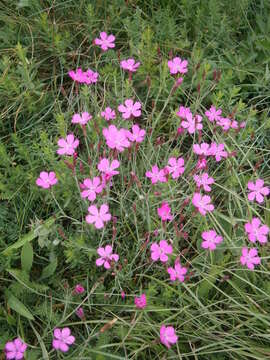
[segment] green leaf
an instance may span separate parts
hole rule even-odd
[[[7,303],[9,307],[22,316],[27,318],[30,320],[34,320],[34,318],[32,314],[21,301],[16,298],[12,293],[8,292],[7,293],[8,299]]]
[[[56,257],[53,257],[48,265],[43,269],[40,279],[41,280],[45,279],[53,275],[57,267],[58,262]]]
[[[22,270],[29,274],[30,271],[32,266],[33,260],[33,250],[32,245],[28,242],[24,244],[24,245],[21,252],[21,262]]]

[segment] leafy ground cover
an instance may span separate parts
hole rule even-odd
[[[269,357],[269,246],[267,242],[267,229],[270,225],[269,198],[267,190],[254,194],[254,183],[261,178],[266,189],[270,184],[269,59],[270,4],[266,1],[140,1],[41,1],[22,0],[3,3],[0,12],[1,121],[0,164],[0,266],[1,272],[0,347],[18,337],[26,343],[25,359],[265,359]],[[73,337],[68,352],[55,351],[58,346],[52,339],[65,327],[70,328]],[[115,35],[115,47],[102,50],[96,41],[102,31]],[[79,77],[85,84],[75,81],[72,72],[79,68],[99,73],[97,82],[93,73]],[[135,72],[126,71],[122,62],[130,58],[140,63]],[[127,98],[139,104],[129,119],[125,107]],[[78,140],[67,156],[65,141],[70,133]],[[103,204],[108,205],[107,213],[103,225],[96,213]],[[177,70],[170,62],[178,56],[189,63]],[[84,126],[77,123],[83,111],[93,116]],[[108,107],[115,110],[115,117],[108,122],[102,113]],[[114,160],[116,174],[112,175],[103,159]],[[166,343],[164,326],[172,326],[175,332]],[[246,249],[256,248],[254,270]],[[201,196],[210,196],[212,206],[204,208]],[[86,192],[91,180],[96,177],[96,191]],[[222,110],[222,115],[214,113],[212,106]],[[136,123],[141,131],[135,141]],[[48,180],[43,172],[54,172]],[[122,130],[120,135],[112,126]]]

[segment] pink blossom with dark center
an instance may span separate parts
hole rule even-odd
[[[186,117],[186,120],[184,120],[181,122],[181,126],[186,129],[190,134],[194,134],[196,130],[202,130],[203,128],[202,122],[202,118],[200,115],[196,115],[193,117],[194,116],[190,113],[188,113]]]
[[[216,109],[215,106],[212,105],[209,110],[205,111],[205,115],[206,115],[210,122],[218,121],[220,119],[222,112],[222,110],[220,109]]]
[[[124,149],[129,147],[130,143],[126,135],[126,129],[122,128],[118,130],[115,126],[116,125],[111,125],[107,128],[104,128],[102,132],[106,140],[107,146],[112,149],[116,149],[121,152],[125,150]]]
[[[66,138],[65,139],[63,138],[59,139],[57,143],[59,147],[58,151],[56,152],[60,155],[68,155],[70,156],[74,154],[75,153],[75,149],[79,146],[79,140],[75,138],[73,134],[68,134]]]
[[[74,124],[86,125],[89,120],[92,119],[92,115],[91,115],[87,112],[82,112],[84,113],[80,114],[77,113],[73,115],[71,123],[72,122]]]
[[[256,203],[257,201],[259,204],[263,203],[264,199],[264,195],[265,196],[269,195],[270,191],[270,188],[266,186],[264,186],[264,180],[260,179],[257,179],[255,183],[249,181],[247,186],[250,191],[250,192],[248,195],[248,200],[253,201],[256,199]]]
[[[106,107],[104,111],[101,112],[101,116],[107,120],[108,121],[112,120],[116,118],[116,115],[115,110],[111,109],[110,107]]]
[[[216,142],[212,142],[214,143],[211,143],[211,148],[210,146],[209,154],[210,154],[215,157],[216,161],[218,162],[222,160],[222,158],[227,158],[228,156],[228,155],[227,151],[224,150],[225,146],[224,144],[217,144]]]
[[[151,179],[152,184],[156,184],[157,182],[161,182],[163,183],[168,181],[167,176],[166,178],[166,173],[164,169],[159,170],[158,166],[155,164],[156,165],[152,166],[152,170],[145,173],[145,176]]]
[[[162,325],[160,329],[160,340],[162,344],[169,348],[178,341],[178,337],[175,333],[175,330],[173,326],[168,326]]]
[[[106,32],[101,32],[100,34],[100,38],[96,38],[94,41],[95,44],[99,46],[100,46],[103,51],[107,51],[110,48],[114,48],[115,46],[115,42],[114,44],[115,38],[115,36],[111,34],[109,35],[108,36]]]
[[[209,177],[208,173],[204,173],[199,175],[194,175],[193,178],[196,183],[196,185],[199,189],[202,185],[203,189],[207,192],[209,192],[211,191],[211,187],[209,185],[213,184],[215,182],[213,178],[211,177]]]
[[[214,210],[214,206],[215,205],[211,204],[211,200],[210,196],[206,195],[203,195],[203,196],[199,193],[194,193],[192,201],[192,203],[197,209],[200,213],[201,215],[205,216],[207,212],[211,212]]]
[[[134,302],[136,307],[142,309],[146,307],[147,303],[146,295],[144,294],[143,294],[139,297],[135,297]]]
[[[159,244],[157,243],[153,243],[151,246],[151,257],[153,261],[157,261],[159,260],[164,263],[168,261],[168,257],[167,254],[172,254],[173,250],[172,246],[168,244],[169,243],[165,240],[161,240]]]
[[[248,236],[248,239],[253,243],[255,243],[257,241],[262,244],[265,244],[267,241],[267,236],[269,232],[270,228],[266,225],[262,225],[261,227],[261,220],[258,218],[254,217],[250,223],[246,223],[245,226],[245,230]]]
[[[52,345],[55,350],[59,350],[62,352],[66,352],[69,350],[69,346],[73,344],[75,341],[75,337],[71,335],[71,332],[69,328],[68,327],[64,327],[66,328],[60,329],[58,328],[54,329],[54,338],[52,344]]]
[[[173,217],[171,213],[171,209],[168,203],[167,202],[163,202],[161,206],[157,211],[159,216],[162,220],[163,221],[170,221],[174,218]]]
[[[98,164],[98,170],[104,174],[106,175],[107,179],[109,179],[113,176],[119,174],[119,171],[115,170],[120,167],[120,162],[117,160],[112,160],[111,164],[109,160],[110,159],[104,158],[100,160],[100,161]]]
[[[256,248],[248,249],[247,247],[243,247],[242,250],[242,255],[240,258],[240,260],[241,264],[247,266],[248,269],[253,270],[254,270],[255,265],[259,265],[261,262],[261,260],[259,256],[258,257],[258,252]]]
[[[166,167],[173,179],[177,179],[183,174],[185,169],[184,164],[184,159],[180,157],[178,158],[172,157],[168,159],[168,164]]]
[[[115,253],[112,253],[112,246],[108,245],[104,246],[106,247],[100,247],[97,249],[97,253],[101,257],[96,260],[96,265],[99,267],[103,265],[105,269],[110,269],[111,267],[111,261],[118,262],[119,258],[119,255]]]
[[[140,66],[140,62],[137,62],[137,64],[133,58],[130,58],[126,60],[122,60],[120,63],[121,68],[130,72],[136,72],[139,66]]]
[[[19,338],[17,338],[12,341],[7,342],[5,345],[4,352],[5,350],[6,359],[12,360],[12,359],[16,360],[20,360],[24,358],[24,354],[27,348],[27,344],[26,344]]]
[[[180,282],[184,282],[186,273],[187,273],[187,269],[186,267],[182,267],[179,261],[176,261],[174,267],[169,267],[167,270],[167,271],[170,276],[170,280],[174,282],[174,281],[178,280]]]
[[[168,61],[168,66],[171,74],[175,74],[179,73],[183,74],[187,73],[188,69],[187,70],[188,62],[187,60],[181,60],[181,58],[180,57],[176,57],[171,60]]]
[[[145,130],[140,128],[137,124],[136,124],[132,126],[132,132],[127,130],[127,133],[126,133],[129,140],[129,141],[139,143],[141,143],[144,139],[146,132]]]
[[[82,188],[84,189],[81,194],[82,198],[86,198],[90,201],[94,201],[96,198],[96,194],[97,194],[101,193],[103,189],[103,185],[101,181],[100,177],[93,177],[95,178],[91,179],[88,178],[83,181]]]
[[[141,104],[140,102],[136,102],[134,103],[132,99],[128,99],[123,103],[126,105],[120,104],[118,107],[118,111],[122,113],[122,118],[124,119],[128,119],[132,117],[130,116],[139,117],[141,114]]]
[[[36,181],[36,185],[45,189],[47,189],[51,187],[57,183],[58,181],[57,177],[56,176],[55,172],[49,172],[42,171],[39,176],[39,177]]]
[[[211,251],[215,250],[217,245],[223,241],[223,237],[217,234],[215,230],[211,230],[207,231],[204,231],[202,234],[203,241],[201,245],[203,249],[208,249]]]
[[[200,159],[199,159],[196,165],[196,168],[199,170],[205,169],[207,166],[207,160],[204,158]]]
[[[100,208],[100,210],[98,210],[97,206],[93,205],[91,205],[88,209],[89,214],[86,217],[86,222],[90,224],[94,224],[97,229],[100,229],[104,227],[104,223],[110,221],[111,219],[111,215],[109,212],[109,208],[107,204],[102,204]]]

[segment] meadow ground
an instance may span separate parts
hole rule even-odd
[[[262,178],[266,190],[270,183],[270,69],[270,2],[266,0],[161,0],[157,1],[43,0],[3,0],[0,9],[0,103],[1,112],[0,135],[0,349],[4,352],[5,344],[19,337],[27,344],[25,359],[147,359],[237,360],[270,358],[270,268],[267,232],[270,225],[269,196],[251,195],[254,182]],[[70,328],[74,340],[66,353],[52,346],[55,329]],[[115,47],[103,51],[95,41],[103,31],[115,36]],[[119,64],[130,57],[141,63],[135,72],[126,71]],[[75,113],[87,112],[93,116],[85,125],[71,123]],[[188,60],[187,73],[184,65],[173,74],[173,66],[167,64],[177,57]],[[122,106],[128,98],[141,105],[128,120],[128,110]],[[50,186],[44,177],[37,182],[42,171],[53,171],[58,181]],[[199,178],[204,172],[214,179],[210,192]],[[100,114],[108,106],[116,111],[114,120],[108,121]],[[94,71],[73,80],[68,71],[79,69]],[[80,145],[65,147],[64,139],[72,132]],[[161,326],[173,326],[175,333],[171,335],[160,336]],[[207,112],[212,105],[223,112],[213,120]],[[101,159],[115,161],[115,176]],[[108,204],[108,215],[96,214],[102,204]],[[110,244],[116,255],[112,258],[107,249],[107,259],[102,248]],[[210,196],[214,209],[203,203],[203,195]],[[214,230],[219,237],[214,245],[209,230]],[[258,250],[253,255],[245,256],[245,248]],[[202,142],[209,144],[209,149],[200,154]],[[98,182],[90,192],[88,179]],[[147,303],[135,301],[143,293]],[[127,133],[137,123],[142,131],[136,135],[137,127]],[[262,229],[253,222],[260,219]]]

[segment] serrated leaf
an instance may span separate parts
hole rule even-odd
[[[34,318],[32,314],[23,303],[12,294],[13,293],[7,292],[8,301],[7,302],[8,306],[20,315],[30,320],[34,320]]]
[[[33,250],[32,245],[28,242],[26,243],[25,243],[22,249],[21,256],[21,262],[22,270],[29,274],[30,271],[32,266],[33,260]]]

